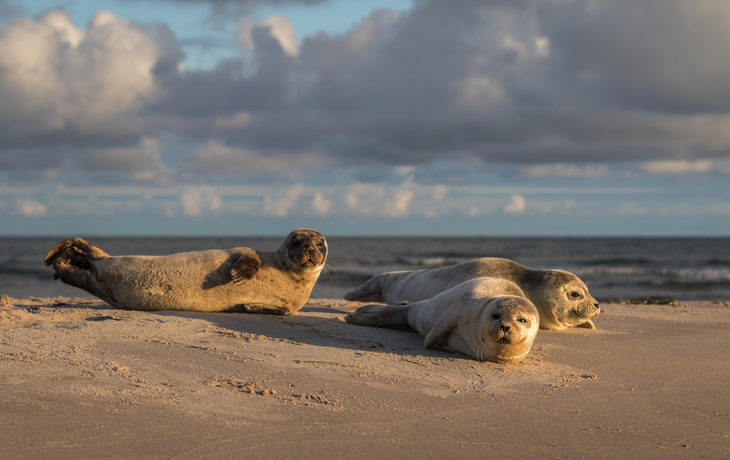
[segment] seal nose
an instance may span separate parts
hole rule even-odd
[[[511,328],[510,326],[505,324],[501,324],[500,327],[503,332],[506,332],[510,330]]]

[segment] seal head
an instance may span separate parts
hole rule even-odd
[[[576,276],[569,272],[558,270],[548,270],[540,273],[542,296],[549,308],[540,308],[542,329],[559,329],[577,327],[595,329],[594,325],[590,319],[600,313],[600,305],[589,293],[586,285]]]
[[[537,309],[530,301],[523,297],[513,296],[503,296],[491,301],[483,311],[480,321],[480,346],[475,353],[478,360],[505,363],[516,363],[521,361],[529,352],[536,337],[539,327],[539,315]]]
[[[320,233],[315,230],[301,228],[293,231],[288,235],[279,250],[287,266],[293,271],[303,274],[310,274],[321,271],[325,264],[328,252],[328,248],[325,237]]]

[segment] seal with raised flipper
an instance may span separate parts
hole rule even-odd
[[[447,351],[458,352],[478,359],[502,363],[518,363],[529,353],[538,331],[540,318],[537,309],[525,296],[517,285],[507,280],[487,277],[468,280],[427,300],[399,305],[370,305],[361,307],[353,314],[346,316],[346,321],[353,324],[372,326],[408,325],[424,337],[424,347],[429,348],[434,344]]]
[[[149,311],[166,310],[213,312],[242,312],[287,315],[297,312],[306,302],[325,264],[328,249],[325,237],[313,229],[297,229],[289,234],[276,252],[266,252],[245,248],[191,252],[162,256],[110,256],[99,248],[80,238],[71,238],[55,245],[45,257],[45,264],[54,268],[53,278],[86,291],[120,309]]]
[[[561,330],[573,327],[596,329],[591,319],[600,312],[599,303],[589,294],[587,286],[575,275],[569,272],[560,270],[534,270],[507,259],[497,258],[480,258],[450,266],[410,271],[397,271],[378,274],[357,288],[345,294],[344,298],[351,301],[378,302],[393,304],[404,301],[413,302],[428,299],[467,280],[484,277],[494,277],[509,280],[521,288],[525,295],[537,308],[540,315],[540,328],[547,330]]]

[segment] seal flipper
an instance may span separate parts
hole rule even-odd
[[[44,264],[47,266],[51,266],[57,258],[61,256],[70,248],[76,249],[74,255],[78,254],[82,254],[86,256],[90,259],[99,259],[107,257],[109,255],[99,248],[88,242],[78,237],[74,237],[63,241],[55,245],[46,255],[44,259]]]
[[[375,302],[385,302],[382,292],[382,275],[376,275],[360,286],[347,293],[343,297],[344,299],[350,301]]]
[[[578,328],[595,329],[597,329],[596,328],[594,324],[591,320],[589,320],[585,322],[577,325],[574,327]]]
[[[368,326],[375,326],[408,325],[408,312],[410,307],[407,303],[406,305],[369,305],[358,308],[354,314],[347,315],[345,319],[348,323],[352,324]]]
[[[456,306],[458,302],[447,309],[439,318],[425,337],[424,342],[424,347],[429,348],[438,341],[438,339],[445,335],[457,326],[457,323],[461,314],[461,308]]]
[[[240,257],[235,261],[231,270],[231,276],[232,280],[235,285],[240,285],[254,277],[262,265],[261,259],[255,251],[247,248]]]
[[[89,271],[91,270],[93,261],[109,257],[104,251],[80,238],[72,238],[63,241],[55,245],[46,255],[44,259],[44,264],[48,266],[51,264],[55,272],[53,276],[54,281],[60,279],[63,283],[83,289],[95,295],[97,294],[89,290]]]

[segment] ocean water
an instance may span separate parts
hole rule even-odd
[[[701,300],[730,299],[730,238],[412,238],[361,238],[329,237],[328,269],[322,274],[312,293],[312,298],[337,298],[379,272],[440,267],[479,257],[499,257],[511,259],[534,269],[560,269],[573,272],[586,282],[592,295],[601,301],[611,300],[656,298],[660,299]],[[52,269],[43,265],[43,257],[50,248],[65,237],[51,238],[0,238],[0,294],[13,297],[86,296],[85,292],[52,280]],[[159,255],[216,248],[249,247],[259,250],[275,251],[284,238],[130,238],[88,237],[87,239],[112,255],[127,255],[134,254]]]

